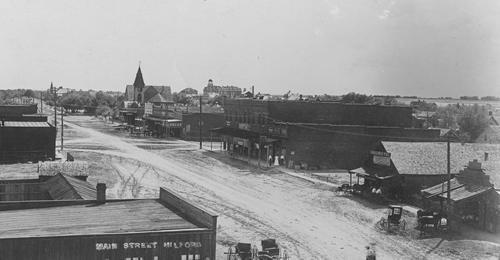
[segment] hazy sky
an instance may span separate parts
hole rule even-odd
[[[201,91],[210,77],[218,85],[236,85],[245,89],[255,84],[256,91],[278,94],[289,91],[307,94],[341,94],[352,91],[370,94],[393,94],[427,96],[493,95],[500,96],[500,0],[494,0],[304,0],[300,1],[288,0],[195,0],[160,1],[52,0],[48,1],[2,0],[0,4],[0,71],[1,89],[14,88],[45,89],[53,82],[57,85],[78,89],[125,90],[125,85],[133,83],[139,60],[146,84],[172,86],[174,92],[190,86]]]

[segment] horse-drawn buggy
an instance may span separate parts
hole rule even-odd
[[[259,251],[256,246],[252,247],[250,243],[237,243],[236,246],[229,248],[228,252],[226,252],[228,260],[287,260],[289,259],[285,251],[280,249],[275,240],[276,239],[267,239],[261,241],[262,251]]]
[[[447,215],[445,214],[433,211],[428,211],[418,210],[417,213],[418,226],[416,227],[422,232],[419,234],[423,235],[426,233],[440,233],[448,231],[448,222]]]
[[[388,214],[387,218],[381,218],[378,223],[379,227],[385,230],[390,231],[394,229],[401,230],[405,230],[406,226],[406,222],[403,218],[402,220],[403,210],[403,206],[391,205],[388,208]]]

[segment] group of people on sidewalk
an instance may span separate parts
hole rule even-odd
[[[281,154],[281,155],[273,157],[272,155],[269,155],[268,159],[268,163],[269,167],[274,166],[272,165],[279,166],[283,166],[285,163],[285,158],[283,154]]]

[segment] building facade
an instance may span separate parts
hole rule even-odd
[[[225,127],[225,119],[223,113],[201,113],[201,136],[202,140],[218,140],[220,139],[218,135],[214,135],[210,130],[216,128]],[[181,137],[186,140],[199,140],[200,136],[200,113],[190,113],[188,114],[182,114],[182,133]]]
[[[229,98],[237,98],[241,96],[242,94],[242,89],[238,87],[234,86],[220,86],[214,85],[212,79],[209,79],[209,80],[206,87],[204,87],[203,92],[203,97],[206,99],[214,98],[218,96]]]
[[[500,231],[500,195],[495,191],[494,184],[491,183],[489,174],[488,176],[479,161],[473,160],[450,181],[450,189],[448,197],[447,182],[440,183],[432,187],[422,190],[425,208],[437,211],[441,210],[443,203],[446,203],[451,218],[454,222],[459,223],[467,224],[479,229],[485,230],[494,233]]]
[[[284,157],[284,163],[287,167],[311,169],[326,168],[337,168],[352,169],[360,166],[367,157],[371,147],[379,140],[413,140],[421,138],[435,139],[439,138],[439,131],[412,128],[412,110],[408,107],[397,107],[365,105],[356,105],[325,102],[293,101],[268,101],[252,99],[226,99],[224,103],[226,122],[226,127],[213,130],[226,138],[228,152],[235,156],[255,158],[266,161],[270,158]]]
[[[149,260],[172,259],[215,260],[217,216],[213,215],[161,187],[159,199],[107,200],[102,193],[102,186],[97,185],[97,199],[91,200],[42,201],[18,202],[0,202],[0,217],[9,224],[0,226],[0,249],[3,259],[9,260],[28,259],[67,260],[125,260],[140,259]]]

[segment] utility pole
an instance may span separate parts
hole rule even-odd
[[[61,87],[63,86],[57,87],[59,88],[54,87],[52,82],[51,81],[50,91],[54,96],[54,124],[56,132],[56,138],[57,136],[57,91],[63,88]],[[61,128],[61,149],[62,151],[63,139],[62,132],[63,126]],[[61,122],[63,119],[63,114],[61,111]]]
[[[53,93],[54,105],[54,123],[56,131],[56,137],[57,135],[57,97],[56,90],[53,86],[52,82],[51,81],[50,91],[52,95]]]
[[[64,127],[63,115],[64,113],[63,108],[61,105],[61,152],[63,149],[63,143]]]
[[[40,92],[40,113],[43,114],[43,92]]]
[[[450,159],[450,137],[448,134],[447,139],[447,178],[448,176],[447,185],[447,203],[449,206],[450,202],[450,198],[451,180],[451,176]]]
[[[199,149],[202,149],[202,95],[200,95],[199,98]]]

